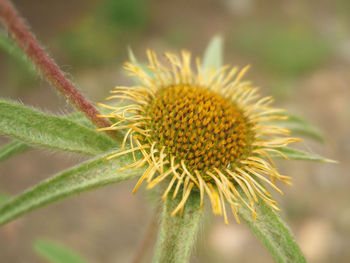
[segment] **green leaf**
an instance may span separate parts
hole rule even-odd
[[[286,120],[276,121],[276,124],[283,127],[290,129],[293,133],[308,137],[323,143],[325,142],[325,139],[321,131],[317,128],[305,120],[297,116],[289,114],[283,114],[281,115],[286,116],[289,118]]]
[[[1,148],[0,149],[0,161],[3,161],[9,158],[14,155],[24,152],[30,148],[31,147],[19,141],[16,141],[16,140],[7,144]]]
[[[222,67],[223,61],[223,40],[221,36],[216,36],[211,39],[205,51],[203,56],[202,69],[218,69]]]
[[[29,145],[25,143],[20,141],[15,140],[4,146],[5,147],[0,148],[0,162],[18,154],[25,152],[32,149],[33,148]],[[64,116],[63,117],[75,122],[78,124],[85,126],[89,128],[94,129],[95,128],[91,122],[81,113],[75,113]]]
[[[17,103],[0,100],[0,133],[19,140],[28,144],[66,151],[81,153],[91,155],[96,155],[112,149],[116,146],[115,142],[110,139],[105,135],[97,132],[84,126],[78,124],[65,118],[49,115],[24,106]]]
[[[128,50],[128,55],[130,62],[134,64],[137,63],[138,63],[138,62],[135,55],[134,54],[134,53],[131,47],[129,46],[128,45],[127,52]]]
[[[267,248],[275,258],[276,262],[283,263],[302,263],[306,261],[290,230],[278,213],[277,213],[259,197],[259,202],[256,206],[256,212],[259,214],[256,220],[252,219],[251,211],[243,205],[239,208],[238,215],[244,220],[255,235]],[[243,197],[245,193],[241,193]]]
[[[0,192],[0,205],[3,203],[7,202],[11,197],[8,195],[2,192]]]
[[[109,161],[105,160],[108,155],[100,156],[92,161],[88,161],[73,168],[65,171],[44,181],[23,193],[12,199],[1,207],[0,208],[0,226],[18,217],[43,206],[79,193],[107,185],[131,179],[136,177],[142,173],[143,169],[128,169],[120,172],[119,169],[128,165],[132,162],[131,156],[129,154],[118,157]]]
[[[83,263],[88,262],[88,261],[84,259],[79,255],[71,249],[64,246],[56,243],[49,240],[36,240],[33,246],[36,253],[44,258],[50,262],[55,263]]]
[[[0,30],[0,48],[13,57],[25,67],[31,74],[35,76],[37,75],[36,70],[34,65],[31,61],[22,51],[7,35],[4,31]]]
[[[172,211],[176,208],[182,197],[179,193],[178,196],[174,201],[169,194],[165,201],[161,218],[162,218],[155,256],[153,262],[156,263],[185,263],[189,262],[191,253],[199,228],[201,216],[201,211],[199,207],[200,202],[199,193],[192,191],[186,203],[182,217],[179,215],[171,216]]]
[[[326,158],[316,154],[310,153],[295,149],[286,147],[280,147],[275,149],[278,150],[287,156],[289,159],[296,160],[314,161],[321,162],[333,163],[337,163],[337,161],[330,159]],[[271,152],[270,155],[271,157],[276,158],[282,158],[282,156],[281,155],[277,153]]]
[[[61,117],[72,121],[77,123],[78,124],[86,127],[91,129],[95,129],[96,128],[91,122],[91,121],[86,118],[83,113],[78,112],[74,112],[74,113],[66,115],[64,115]]]

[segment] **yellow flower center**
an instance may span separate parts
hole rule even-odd
[[[165,147],[165,152],[170,156],[174,156],[177,161],[183,160],[190,170],[206,170],[216,168],[227,167],[236,163],[247,155],[251,149],[251,140],[254,135],[251,129],[252,125],[244,115],[240,109],[229,100],[218,94],[202,87],[196,87],[188,85],[177,85],[163,88],[159,91],[149,109],[150,123],[153,132],[152,137],[160,145]]]

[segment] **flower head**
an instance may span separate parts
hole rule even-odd
[[[183,210],[187,199],[192,191],[199,191],[202,209],[205,193],[209,198],[214,214],[223,215],[227,224],[226,205],[230,207],[238,222],[237,209],[241,203],[251,210],[253,217],[257,216],[254,208],[259,196],[274,209],[279,209],[263,183],[267,184],[282,194],[276,185],[276,179],[289,184],[290,177],[279,174],[270,156],[271,152],[284,156],[277,148],[299,140],[288,136],[290,130],[273,125],[273,121],[286,118],[280,114],[283,110],[271,107],[272,98],[258,96],[256,87],[251,87],[250,82],[241,80],[248,68],[239,69],[225,66],[217,70],[205,70],[201,68],[199,59],[196,59],[196,72],[191,69],[191,54],[182,50],[181,57],[167,52],[165,56],[169,63],[167,67],[160,63],[155,53],[148,50],[149,68],[152,74],[142,67],[129,62],[124,65],[131,76],[137,77],[140,84],[130,87],[117,86],[108,99],[126,99],[134,103],[126,106],[118,107],[101,104],[101,106],[111,109],[111,113],[102,116],[117,120],[112,126],[99,130],[126,130],[121,151],[108,158],[112,158],[132,152],[135,161],[126,168],[148,166],[134,188],[133,193],[137,190],[142,182],[147,181],[149,190],[164,180],[168,184],[162,197],[166,198],[169,193],[175,198],[182,191],[182,200],[173,212],[173,216]],[[136,150],[142,153],[142,159],[137,159],[135,155]],[[124,150],[127,140],[130,144],[130,149]]]

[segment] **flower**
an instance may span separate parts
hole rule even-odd
[[[248,81],[241,81],[248,67],[239,70],[235,67],[225,66],[217,70],[202,69],[200,59],[196,59],[196,71],[191,70],[191,53],[182,50],[181,57],[171,53],[165,53],[165,57],[168,61],[168,67],[161,63],[154,52],[147,51],[149,62],[147,69],[135,63],[126,62],[125,68],[130,74],[138,79],[139,84],[131,87],[117,86],[108,99],[133,100],[133,104],[125,106],[99,105],[112,111],[102,116],[116,120],[115,124],[99,130],[126,130],[121,151],[108,157],[109,159],[133,152],[134,162],[125,168],[137,168],[149,165],[138,181],[133,191],[134,193],[145,180],[148,184],[148,190],[163,181],[167,181],[167,186],[162,196],[163,200],[171,193],[174,199],[182,191],[182,199],[172,213],[174,215],[182,211],[188,198],[192,191],[200,191],[200,207],[203,208],[205,193],[209,198],[214,214],[223,215],[226,223],[228,222],[226,209],[229,205],[238,223],[237,211],[241,204],[247,207],[256,219],[255,205],[260,197],[271,207],[278,210],[277,204],[263,184],[268,184],[278,192],[283,193],[276,187],[276,179],[290,185],[290,177],[279,174],[269,154],[276,153],[287,158],[278,148],[300,140],[289,137],[290,131],[273,124],[274,120],[286,119],[282,114],[283,110],[269,106],[273,101],[271,97],[261,97]],[[135,152],[142,152],[142,158],[137,160]],[[130,144],[130,149],[124,150],[127,140]]]

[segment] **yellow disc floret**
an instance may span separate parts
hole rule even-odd
[[[229,164],[236,164],[243,158],[249,154],[251,147],[250,143],[253,133],[250,129],[252,125],[243,115],[242,111],[229,100],[205,88],[186,85],[175,85],[177,86],[166,87],[160,90],[150,106],[149,114],[151,122],[152,138],[160,144],[166,146],[166,152],[175,156],[177,160],[183,159],[188,168],[192,171],[228,167]]]

